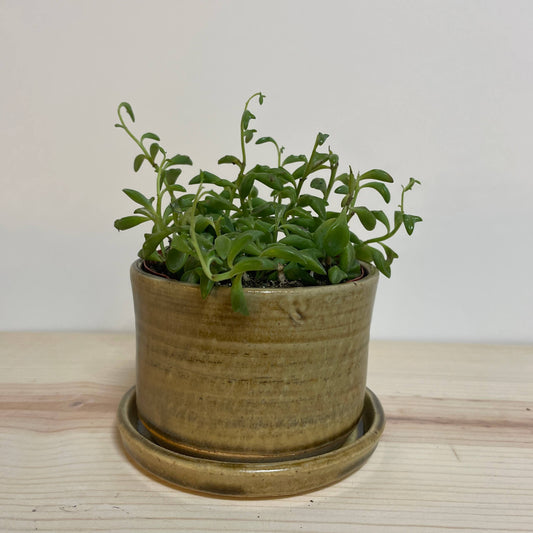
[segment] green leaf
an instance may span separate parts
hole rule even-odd
[[[153,253],[166,237],[170,235],[173,231],[171,228],[166,230],[151,234],[146,234],[146,238],[141,251],[141,258],[145,259]]]
[[[400,211],[396,210],[394,213],[394,222],[395,228],[399,228],[403,223],[403,215],[402,211]]]
[[[250,120],[257,118],[247,109],[245,109],[242,115],[242,117],[241,122],[243,131],[247,130]]]
[[[275,219],[279,221],[282,220],[286,219],[286,213],[289,206],[288,205],[276,202],[273,205],[275,213]]]
[[[326,271],[320,262],[309,254],[302,250],[296,250],[296,249],[283,244],[278,243],[265,249],[261,254],[261,256],[268,257],[273,257],[287,261],[293,261],[319,274],[325,275]]]
[[[319,133],[318,134],[316,140],[316,144],[319,146],[323,145],[326,140],[329,136],[329,134]]]
[[[284,224],[279,227],[286,233],[287,237],[291,234],[295,234],[300,236],[304,238],[311,239],[312,237],[311,233],[306,229],[300,225],[293,224],[287,223],[289,224]]]
[[[150,255],[146,257],[142,256],[142,251],[139,251],[138,256],[142,258],[146,261],[154,262],[158,263],[162,263],[164,262],[162,257],[159,253],[155,252],[154,252]]]
[[[302,162],[306,163],[307,162],[307,158],[305,155],[301,154],[302,155],[290,155],[284,159],[283,163],[282,164],[284,165],[296,162]]]
[[[253,208],[252,213],[254,216],[269,217],[275,214],[274,206],[273,208],[274,203],[266,201],[258,197],[252,198],[252,206]]]
[[[325,201],[321,198],[308,194],[304,194],[298,198],[297,204],[303,207],[309,206],[316,212],[319,217],[323,219],[326,218],[326,205]]]
[[[200,248],[207,255],[213,248],[213,244],[214,238],[212,234],[205,232],[207,233],[197,233],[196,236],[197,241]]]
[[[244,255],[249,256],[259,256],[264,248],[264,246],[259,247],[256,243],[252,241],[244,247],[243,252]],[[241,259],[237,259],[238,262]]]
[[[348,278],[352,279],[359,276],[361,273],[361,267],[360,263],[357,259],[354,247],[350,242],[343,251],[339,257],[339,266],[343,271],[347,273]]]
[[[250,193],[253,187],[255,179],[253,175],[245,175],[242,180],[241,184],[239,188],[239,194],[242,198],[246,198]]]
[[[195,194],[187,194],[180,197],[174,202],[172,204],[173,208],[178,212],[183,212],[192,207],[195,198]]]
[[[350,233],[350,242],[351,242],[358,245],[362,244],[363,241],[360,240],[355,233],[351,232]]]
[[[292,174],[285,169],[281,167],[271,167],[258,165],[256,168],[262,169],[267,172],[274,174],[276,176],[285,184],[289,182],[295,186],[296,182]]]
[[[338,186],[335,190],[335,193],[339,194],[346,195],[349,193],[349,188],[348,186],[343,184],[343,185]]]
[[[142,193],[132,189],[123,189],[123,192],[132,200],[137,203],[141,205],[150,211],[153,211],[152,203],[154,198],[149,199],[145,197]]]
[[[150,147],[150,154],[152,158],[153,159],[154,159],[159,151],[160,146],[156,143],[152,143]]]
[[[388,265],[392,264],[393,260],[399,257],[397,253],[389,247],[381,242],[379,242],[386,254],[386,258]]]
[[[371,182],[365,184],[361,186],[361,189],[366,188],[372,188],[379,192],[381,196],[382,196],[386,203],[390,203],[391,196],[390,192],[388,188],[384,183],[380,182]]]
[[[115,228],[120,231],[129,229],[138,225],[146,221],[151,220],[147,217],[143,216],[127,216],[120,219],[115,220],[114,225]]]
[[[294,170],[292,174],[295,179],[302,179],[304,176],[304,172],[305,174],[308,170],[307,166],[308,167],[307,163],[305,163],[300,166]]]
[[[258,139],[255,144],[260,144],[269,143],[277,144],[275,140],[271,137],[262,137]]]
[[[310,275],[310,273],[301,266],[293,262],[291,262],[284,266],[283,272],[288,280],[293,281],[298,281],[305,284],[307,286],[313,286],[318,284],[317,279]]]
[[[193,165],[192,161],[189,156],[178,154],[177,154],[167,161],[166,165],[168,166],[179,165]]]
[[[283,183],[281,179],[272,172],[260,170],[256,170],[255,168],[248,172],[246,176],[249,176],[262,183],[268,187],[275,190],[281,190],[283,187]]]
[[[302,249],[313,248],[315,245],[311,239],[307,238],[297,235],[288,235],[278,242],[291,246],[300,250]]]
[[[331,218],[321,223],[315,231],[313,235],[313,239],[319,249],[324,250],[325,248],[325,243],[326,235],[328,231],[335,222],[335,219]]]
[[[365,229],[370,231],[374,229],[376,225],[376,216],[366,207],[361,206],[359,207],[355,207],[354,210]]]
[[[310,162],[310,168],[314,170],[318,169],[324,163],[329,160],[329,154],[316,152],[313,155]]]
[[[413,188],[415,184],[421,184],[421,182],[420,181],[413,178],[410,178],[410,179],[407,185],[403,187],[404,191],[408,191],[412,189]]]
[[[141,142],[145,139],[152,139],[150,140],[160,141],[160,137],[153,133],[148,132],[144,134],[143,134],[141,138]]]
[[[224,265],[224,261],[217,255],[216,251],[212,248],[207,252],[207,254],[205,257],[206,264],[208,272],[212,272],[211,265],[216,265],[217,267],[221,267]]]
[[[359,278],[358,277],[363,273],[361,264],[360,263],[356,258],[352,263],[349,270],[347,270],[347,272],[349,279]]]
[[[220,225],[220,231],[223,233],[229,233],[235,231],[235,226],[233,221],[230,217],[226,215],[221,215],[223,216],[219,216],[217,221]]]
[[[387,231],[390,231],[390,223],[386,214],[381,210],[371,210],[372,214],[376,217],[377,220],[383,224],[384,224],[387,229]]]
[[[315,232],[317,228],[323,222],[317,217],[300,207],[294,207],[287,211],[287,216],[290,216],[290,223],[295,225],[299,225],[303,228],[308,230],[311,232]]]
[[[310,186],[315,189],[316,189],[320,191],[325,195],[327,191],[327,186],[326,181],[322,178],[314,178],[311,182]]]
[[[200,268],[196,268],[187,271],[183,274],[180,280],[181,281],[185,283],[188,283],[197,285],[200,281],[200,274],[201,270]]]
[[[173,210],[172,205],[168,204],[165,209],[162,216],[162,220],[165,225],[168,225],[173,218]],[[154,217],[154,219],[156,218],[158,217]]]
[[[324,248],[327,255],[331,257],[335,257],[341,253],[349,243],[350,235],[346,216],[344,212],[336,218],[327,231],[324,240]]]
[[[213,212],[219,212],[223,210],[238,210],[229,200],[218,194],[211,192],[201,203],[202,206]]]
[[[258,219],[253,221],[253,229],[262,233],[262,237],[264,238],[266,237],[270,238],[272,237],[272,233],[274,229],[274,225],[273,223]]]
[[[372,249],[369,245],[363,244],[359,244],[361,245],[355,245],[354,248],[356,256],[357,259],[363,261],[368,262],[372,262],[373,260],[373,256]]]
[[[133,167],[135,172],[137,172],[140,168],[146,157],[144,154],[140,154],[135,157]]]
[[[247,232],[242,234],[234,240],[232,241],[231,246],[228,252],[227,256],[227,260],[228,264],[231,268],[236,257],[243,249],[247,245],[252,241],[254,237],[253,234]]]
[[[246,272],[257,271],[270,270],[274,271],[277,270],[277,263],[265,257],[253,257],[249,258],[244,258],[235,263],[235,264],[231,270],[232,273],[237,274]]]
[[[126,102],[122,102],[119,106],[119,111],[120,109],[120,108],[124,108],[130,117],[130,119],[133,121],[131,122],[135,122],[135,117],[132,108],[130,104]]]
[[[281,191],[275,195],[279,198],[289,198],[291,202],[292,203],[296,202],[297,198],[297,192],[293,187],[287,186],[288,187],[283,187]]]
[[[185,264],[188,255],[172,246],[168,252],[167,257],[165,263],[167,268],[170,272],[175,273],[181,270]]]
[[[218,160],[218,164],[234,164],[240,167],[242,166],[242,162],[235,156],[231,155],[225,155]]]
[[[154,221],[156,220],[155,211],[153,210],[147,209],[144,207],[139,207],[134,210],[134,214],[138,214],[146,217]]]
[[[213,220],[200,214],[195,216],[195,231],[198,233],[203,233],[206,229],[208,227],[213,224]]]
[[[359,181],[370,179],[389,183],[393,183],[393,178],[386,172],[382,170],[376,169],[372,169],[360,175]]]
[[[334,265],[328,271],[328,277],[331,283],[333,284],[337,284],[339,283],[348,277],[348,275],[341,269],[338,266]]]
[[[383,273],[386,277],[390,278],[391,274],[390,263],[388,263],[382,253],[378,250],[374,248],[371,248],[371,252],[373,260],[375,264],[379,271]]]
[[[342,173],[336,177],[335,181],[339,181],[344,184],[344,185],[349,186],[350,182],[350,174],[346,173]]]
[[[403,222],[407,232],[409,236],[413,233],[414,229],[415,223],[423,221],[422,220],[422,218],[418,216],[414,215],[403,214]]]
[[[202,298],[205,299],[208,297],[214,287],[215,283],[204,274],[203,270],[200,274],[200,289]]]
[[[164,171],[163,172],[163,181],[168,185],[173,185],[182,172],[182,168],[175,168],[173,169],[168,169]]]
[[[308,269],[318,274],[325,275],[326,271],[324,267],[317,257],[319,253],[315,248],[310,249],[302,250],[299,251],[301,259],[300,259],[299,263],[304,266]]]
[[[231,292],[231,304],[233,310],[246,316],[250,314],[249,313],[242,285],[242,274],[238,274],[232,281]]]
[[[222,187],[233,187],[233,185],[229,180],[223,179],[212,173],[208,171],[201,171],[198,175],[192,178],[189,182],[189,184],[210,183]]]
[[[345,247],[340,254],[339,259],[339,265],[342,270],[348,273],[352,267],[353,263],[356,261],[355,252],[353,245],[349,242]]]
[[[226,259],[230,250],[232,243],[231,239],[224,235],[220,235],[215,239],[214,243],[215,249],[217,253],[222,259]]]
[[[252,129],[244,131],[244,138],[246,143],[248,143],[252,140],[254,133],[258,130]]]
[[[193,254],[193,247],[189,243],[187,238],[182,235],[175,235],[172,240],[171,244],[171,248],[175,249],[186,254]]]

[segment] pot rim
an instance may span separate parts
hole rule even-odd
[[[354,281],[350,280],[337,284],[333,284],[313,286],[275,288],[244,288],[245,294],[295,294],[298,292],[327,292],[337,290],[341,290],[347,286],[371,283],[375,278],[379,278],[379,271],[374,265],[366,262],[359,261],[366,271],[366,275],[360,279]],[[160,283],[178,284],[183,286],[200,289],[199,284],[184,282],[179,280],[167,278],[147,272],[141,267],[143,259],[136,259],[130,267],[138,274]],[[230,291],[232,287],[226,286],[215,286],[217,291]]]

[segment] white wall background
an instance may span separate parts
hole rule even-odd
[[[1,0],[0,5],[0,217],[1,239],[0,284],[0,329],[123,330],[134,328],[128,269],[138,249],[142,230],[119,233],[113,229],[113,219],[129,214],[132,204],[120,191],[124,186],[152,192],[153,175],[131,172],[135,146],[114,126],[117,103],[127,99],[135,108],[139,130],[158,132],[169,150],[189,154],[198,166],[213,169],[219,156],[238,151],[238,123],[244,100],[258,89],[268,94],[256,123],[262,134],[275,136],[293,153],[308,151],[318,130],[330,133],[331,144],[343,162],[357,169],[384,168],[404,183],[413,175],[424,183],[407,198],[411,211],[424,217],[412,239],[399,235],[393,244],[400,254],[391,280],[381,279],[373,323],[374,338],[519,342],[533,342],[532,238],[533,154],[533,1],[416,0],[404,1],[315,0],[92,1]]]

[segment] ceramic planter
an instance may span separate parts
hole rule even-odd
[[[119,409],[119,425],[126,448],[138,462],[158,475],[185,487],[208,492],[251,497],[274,496],[305,491],[340,479],[359,467],[373,451],[383,428],[383,415],[378,400],[366,387],[369,332],[378,274],[373,265],[364,265],[368,275],[358,281],[329,286],[281,289],[245,289],[250,316],[237,314],[231,310],[229,288],[217,287],[207,299],[201,298],[198,286],[165,279],[143,271],[139,261],[131,266],[136,325],[137,355],[137,384]],[[288,471],[292,480],[296,471],[312,470],[321,462],[322,475],[317,479],[310,475],[291,485],[277,472]],[[167,459],[172,464],[155,472]]]

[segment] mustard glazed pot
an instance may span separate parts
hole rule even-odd
[[[186,154],[170,155],[154,132],[137,135],[131,129],[136,117],[127,101],[118,106],[118,124],[139,150],[133,162],[134,172],[152,170],[155,174],[155,193],[151,198],[134,189],[122,189],[137,206],[132,214],[114,221],[118,231],[144,225],[149,228],[130,271],[135,311],[137,363],[136,384],[124,396],[118,408],[118,425],[125,450],[143,469],[180,487],[209,494],[243,498],[279,497],[310,491],[338,481],[360,468],[375,450],[386,421],[379,400],[366,385],[370,325],[379,272],[388,277],[397,254],[385,243],[403,227],[410,236],[421,218],[405,211],[405,194],[420,182],[412,178],[402,188],[399,203],[392,216],[360,204],[360,198],[369,192],[390,203],[392,176],[380,168],[355,173],[350,166],[341,172],[339,158],[326,143],[328,134],[317,133],[310,155],[288,155],[272,137],[259,137],[255,141],[273,162],[248,166],[248,147],[258,131],[252,127],[252,103],[262,105],[265,97],[260,91],[247,99],[239,124],[239,155],[223,155],[217,163],[234,171],[234,179],[202,169],[188,181],[194,192],[182,185],[183,168],[194,164]]]
[[[246,316],[233,312],[227,288],[216,288],[207,300],[201,298],[199,286],[169,280],[143,271],[140,260],[131,266],[136,325],[137,359],[137,383],[119,409],[119,426],[126,449],[140,464],[157,475],[186,488],[210,493],[247,497],[267,497],[287,495],[312,490],[339,480],[358,469],[371,454],[384,427],[384,417],[379,401],[366,387],[369,333],[378,273],[375,267],[365,264],[368,275],[358,281],[336,285],[282,289],[246,289],[250,314]],[[160,469],[162,454],[167,464]]]

